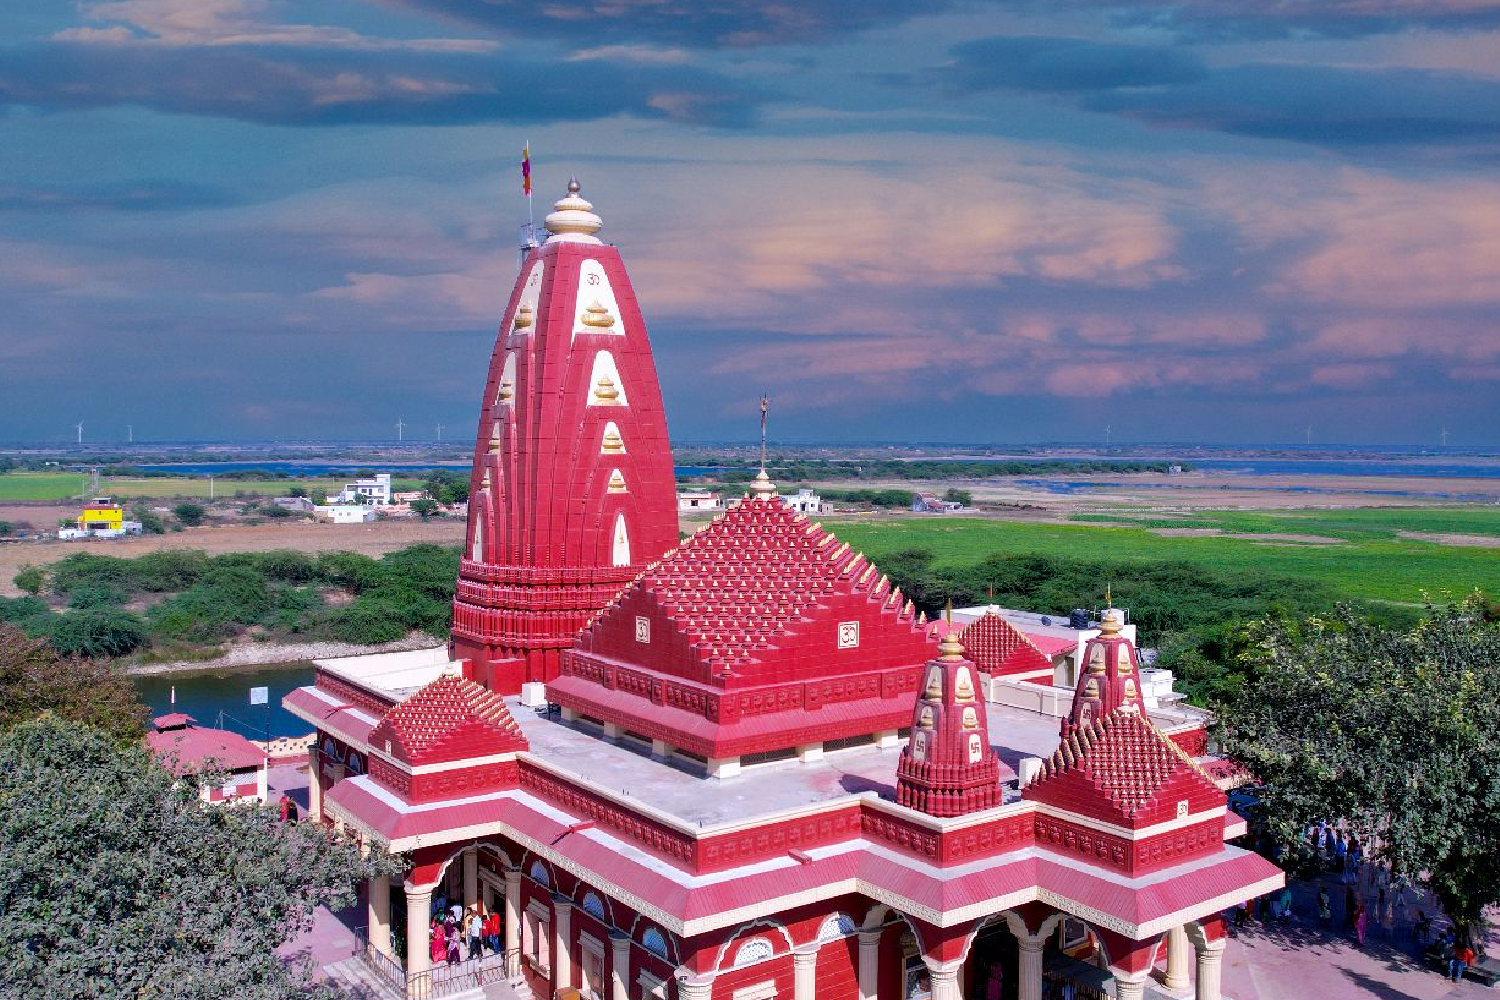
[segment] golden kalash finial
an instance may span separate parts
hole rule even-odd
[[[965,652],[961,639],[953,624],[953,606],[951,598],[946,605],[945,619],[947,626],[947,633],[938,646],[939,660],[951,662],[962,660]]]
[[[625,453],[622,437],[614,425],[610,424],[606,428],[603,434],[601,448],[601,452],[607,454],[621,454]]]
[[[1101,616],[1100,631],[1101,636],[1111,636],[1118,635],[1121,631],[1120,614],[1112,608],[1108,608]]]
[[[518,310],[513,325],[515,330],[523,330],[532,326],[534,322],[534,308],[528,303],[522,303]]]
[[[763,467],[749,486],[749,493],[756,498],[766,498],[776,495],[777,487],[769,478]]]
[[[594,397],[603,403],[612,403],[618,400],[620,394],[613,380],[607,375],[600,375],[595,385],[593,392]]]
[[[615,318],[600,300],[596,299],[586,307],[582,320],[583,325],[592,328],[606,330],[614,326]]]
[[[554,203],[554,211],[545,218],[544,223],[551,236],[547,242],[583,242],[596,244],[600,241],[593,235],[603,226],[600,218],[592,212],[593,205],[581,197],[579,181],[574,177],[569,181],[567,196]]]

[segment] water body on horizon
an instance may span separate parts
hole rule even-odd
[[[307,477],[354,476],[355,472],[374,471],[391,473],[396,477],[411,478],[423,473],[435,470],[468,471],[472,463],[388,463],[377,465],[366,463],[307,463],[287,461],[245,461],[231,462],[139,465],[130,467],[150,472],[162,472],[186,475],[219,475],[232,472],[264,472],[273,475],[283,473],[295,477]],[[724,467],[676,466],[675,473],[681,476],[699,476],[725,471]]]

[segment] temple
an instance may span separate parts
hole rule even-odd
[[[1046,996],[1142,998],[1148,986],[1218,1000],[1224,909],[1283,885],[1279,869],[1230,842],[1246,832],[1214,778],[1200,719],[1156,711],[1143,699],[1132,631],[1108,613],[1084,648],[1077,687],[1055,683],[1049,650],[992,615],[966,625],[930,622],[870,561],[786,503],[766,474],[701,532],[678,544],[672,464],[649,341],[618,251],[598,241],[599,220],[575,183],[547,221],[550,238],[527,254],[505,313],[482,400],[470,515],[450,648],[318,661],[315,682],[286,696],[285,707],[317,728],[310,797],[317,818],[408,859],[404,884],[374,878],[367,893],[369,980],[390,996],[482,995],[658,1000],[1042,1000]],[[501,953],[450,965],[430,960],[429,923],[439,897],[503,913]],[[1038,708],[1011,703],[1036,691]]]

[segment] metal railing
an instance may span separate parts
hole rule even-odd
[[[409,973],[399,958],[382,952],[371,944],[365,927],[351,928],[358,945],[358,953],[380,982],[394,993],[416,1000],[430,1000],[462,993],[483,987],[491,983],[507,981],[507,955],[493,953],[452,963],[443,963],[421,972]]]

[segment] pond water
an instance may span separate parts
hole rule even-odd
[[[294,688],[313,683],[314,669],[309,660],[291,663],[215,670],[136,676],[133,680],[140,697],[155,717],[173,710],[186,713],[205,726],[228,729],[252,739],[265,739],[268,725],[271,737],[306,735],[311,729],[307,723],[281,708],[281,699]],[[249,690],[257,686],[269,687],[269,706],[249,704]],[[174,710],[171,699],[174,687],[176,698]]]

